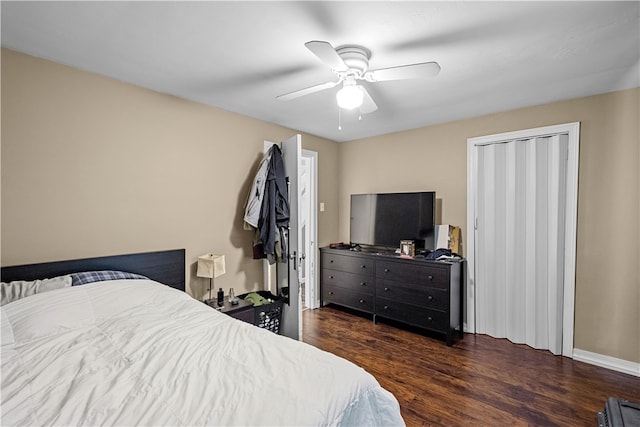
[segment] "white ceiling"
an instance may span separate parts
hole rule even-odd
[[[345,141],[524,107],[640,86],[640,2],[309,2],[305,1],[259,2],[1,2],[2,46],[158,91],[206,104],[337,141]],[[363,45],[371,51],[370,69],[436,60],[443,69],[437,77],[410,81],[364,83],[380,109],[357,120],[355,112],[342,113],[342,131],[338,130],[338,108],[334,99],[338,87],[290,101],[278,101],[275,96],[336,79],[334,74],[303,45],[309,40],[324,40],[336,47],[347,44]]]

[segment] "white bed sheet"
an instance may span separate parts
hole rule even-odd
[[[346,360],[313,347],[231,318],[212,309],[183,293],[152,281],[115,280],[62,289],[28,297],[1,307],[2,425],[246,425],[300,426],[305,425],[404,425],[396,398],[379,385],[373,376]]]

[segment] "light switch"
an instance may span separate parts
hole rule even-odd
[[[325,210],[325,204],[322,202],[321,202],[319,207],[320,211],[320,212],[324,212]]]

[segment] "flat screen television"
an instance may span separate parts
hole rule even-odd
[[[434,249],[435,197],[435,192],[410,192],[402,193],[358,194],[351,195],[350,216],[350,240],[352,244],[393,248],[400,247],[400,240],[416,240],[416,248]]]

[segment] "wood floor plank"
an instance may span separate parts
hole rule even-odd
[[[306,310],[303,315],[303,341],[338,355],[362,367],[376,377],[380,384],[395,395],[400,404],[402,414],[408,426],[474,426],[515,425],[556,426],[597,426],[596,412],[602,409],[607,398],[613,396],[640,402],[640,378],[587,364],[539,350],[482,335],[465,335],[464,339],[450,347],[426,334],[399,328],[395,324],[373,323],[371,317],[328,306],[315,310]]]

